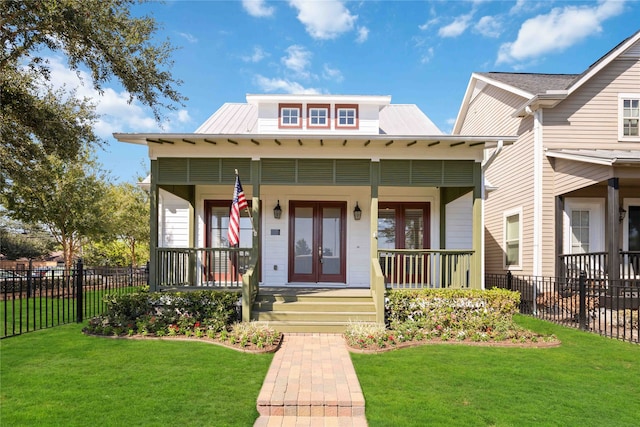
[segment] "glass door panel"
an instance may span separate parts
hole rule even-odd
[[[294,252],[294,274],[299,275],[309,275],[313,273],[313,262],[312,249],[314,245],[313,232],[313,207],[296,207],[294,210],[294,241],[295,245]]]
[[[341,254],[341,239],[342,241],[341,229],[342,213],[340,208],[322,208],[322,244],[321,242],[322,252],[321,263],[322,275],[335,275],[340,274]]]

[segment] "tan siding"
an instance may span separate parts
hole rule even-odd
[[[517,107],[521,106],[525,102],[524,98],[510,93],[491,85],[487,85],[473,100],[470,104],[468,110],[464,123],[462,124],[460,134],[465,135],[516,135],[520,124],[520,119],[511,117]]]
[[[544,276],[555,276],[555,244],[556,240],[555,231],[555,197],[553,193],[547,189],[553,189],[554,183],[554,171],[548,158],[543,157],[542,161],[543,165],[543,181],[542,185],[543,191],[542,202],[541,231],[541,269],[540,274]]]
[[[565,159],[555,159],[555,182],[550,186],[545,188],[554,188],[554,195],[561,195],[588,186],[610,179],[612,170],[609,166],[598,165],[582,162],[573,161]]]
[[[533,238],[533,134],[528,132],[515,144],[505,148],[487,173],[487,178],[491,184],[499,188],[489,193],[485,203],[485,244],[486,258],[485,267],[487,273],[502,273],[504,260],[503,242],[504,236],[504,212],[522,207],[522,251],[523,269],[515,274],[531,274],[533,262],[533,250],[532,246]],[[517,177],[517,186],[512,185],[515,177]]]
[[[568,148],[593,149],[601,148],[606,149],[637,149],[639,144],[630,142],[624,143],[618,142],[618,93],[640,93],[640,61],[618,59],[614,61],[562,102],[555,107],[544,111],[544,146],[549,149]]]

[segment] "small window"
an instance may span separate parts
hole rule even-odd
[[[336,105],[336,128],[358,128],[358,110],[357,105]]]
[[[279,111],[280,111],[279,124],[280,127],[290,128],[302,128],[301,113],[301,105],[298,104],[290,105],[281,104]]]
[[[307,128],[329,128],[329,105],[307,105]]]
[[[572,210],[570,218],[571,240],[571,253],[574,254],[586,253],[590,252],[590,210]]]
[[[521,211],[506,213],[505,216],[505,230],[504,239],[505,267],[508,269],[521,268]]]
[[[640,141],[640,94],[636,95],[630,94],[619,94],[619,100],[620,104],[619,109],[619,116],[620,120],[619,125],[619,140],[627,140]]]

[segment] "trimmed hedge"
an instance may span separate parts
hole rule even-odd
[[[200,290],[189,292],[161,293],[150,293],[144,292],[121,295],[109,295],[103,299],[108,308],[103,315],[91,319],[86,329],[87,332],[104,335],[115,335],[152,334],[160,336],[177,334],[195,330],[200,330],[206,333],[217,333],[227,329],[239,319],[237,304],[239,297],[239,293],[224,291]]]

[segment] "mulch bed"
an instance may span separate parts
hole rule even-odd
[[[84,335],[99,337],[103,338],[122,339],[147,340],[160,340],[175,341],[196,342],[200,342],[217,345],[241,352],[257,354],[266,353],[273,353],[278,350],[282,342],[283,333],[282,332],[273,345],[266,345],[261,348],[254,344],[250,343],[244,346],[239,343],[233,344],[228,342],[210,338],[205,336],[201,337],[189,336],[191,337],[181,336],[165,336],[159,337],[152,335],[142,335],[138,334],[134,335],[124,335],[120,336],[110,335],[102,335],[94,334],[83,331]]]

